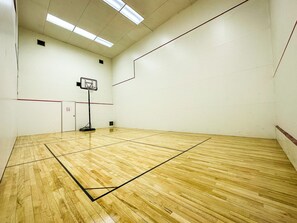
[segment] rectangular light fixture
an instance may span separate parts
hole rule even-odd
[[[75,26],[61,19],[50,14],[47,14],[47,18],[46,19],[47,21],[59,26],[64,28],[70,31],[74,31],[73,30]]]
[[[91,40],[94,40],[96,37],[97,36],[89,32],[78,27],[74,27],[76,28],[72,31],[78,34]]]
[[[127,5],[126,5],[121,9],[120,13],[122,14],[133,22],[138,25],[140,23],[145,19],[130,7]]]
[[[85,30],[71,24],[61,19],[50,14],[47,14],[47,18],[46,19],[47,21],[64,28],[75,33],[80,35],[84,37],[97,42],[108,47],[112,47],[113,45],[114,44],[102,38],[96,36],[96,35],[89,32]],[[120,2],[122,1],[118,0],[116,0]],[[107,0],[105,1],[109,1],[111,0]],[[123,4],[125,4],[124,2]]]
[[[118,11],[120,11],[125,4],[123,1],[119,0],[102,0]]]
[[[112,47],[113,45],[114,44],[102,38],[98,37],[96,37],[95,41],[99,43],[108,47]]]

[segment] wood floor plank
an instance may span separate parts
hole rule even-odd
[[[102,136],[96,137],[86,137],[73,140],[47,144],[47,145],[56,156],[59,156],[67,154],[72,153],[78,152],[95,148],[104,146],[118,143],[124,141],[124,140]]]
[[[10,159],[8,163],[8,167],[11,166],[17,165],[34,161],[48,158],[53,157],[52,155],[45,146],[46,145],[40,144],[39,144],[37,145],[28,146],[22,147],[18,147],[13,149]]]
[[[162,147],[164,147],[181,150],[185,150],[197,144],[198,143],[203,141],[209,137],[197,135],[184,135],[171,133],[168,133],[164,134],[160,134],[149,137],[133,140],[134,141]]]
[[[91,133],[74,132],[44,134],[18,137],[9,162],[10,167],[6,168],[0,187],[0,222],[103,222],[107,223],[122,222],[244,222],[297,223],[297,173],[278,144],[276,140],[188,133],[118,128],[103,128]],[[73,175],[88,193],[94,198],[98,197],[112,190],[112,192],[92,202],[69,174]],[[43,144],[47,144],[57,157],[53,156]],[[209,137],[212,138],[202,144],[196,145]],[[61,163],[68,169],[67,173]]]
[[[177,154],[179,152],[146,145],[141,145],[128,142],[109,146],[79,153],[59,157],[59,159],[65,166],[81,183],[85,188],[108,187],[115,187],[120,185],[164,161]],[[138,162],[140,158],[142,162]]]

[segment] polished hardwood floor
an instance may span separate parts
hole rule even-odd
[[[276,140],[170,132],[117,128],[111,129],[106,128],[90,133],[72,132],[36,135],[18,137],[0,185],[0,222],[106,222],[211,222],[297,222],[297,173],[280,147]]]

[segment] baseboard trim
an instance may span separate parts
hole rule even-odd
[[[277,140],[291,162],[297,172],[297,141],[294,137],[279,126],[276,126],[276,136]]]

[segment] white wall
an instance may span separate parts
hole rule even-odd
[[[16,57],[17,29],[14,6],[12,0],[0,0],[0,69],[0,77],[1,81],[0,94],[0,178],[1,178],[16,138],[17,133],[16,118],[16,109],[17,87],[17,62]]]
[[[275,83],[276,103],[277,124],[286,131],[297,138],[297,120],[296,116],[297,112],[297,86],[296,88],[297,78],[296,72],[297,68],[296,58],[297,46],[297,27],[288,46],[284,56],[274,79]],[[272,0],[271,3],[272,31],[272,37],[275,66],[275,68],[278,63],[297,19],[297,2],[294,0],[286,0],[282,1]]]
[[[237,8],[182,37],[136,61],[136,78],[130,81],[118,85],[113,88],[116,126],[181,131],[211,133],[228,135],[249,136],[275,138],[274,125],[275,121],[272,69],[272,61],[269,4],[267,0],[251,0]],[[147,52],[239,3],[239,1],[230,1],[200,0],[163,25],[152,34],[136,44],[113,60],[113,84],[117,83],[133,76],[133,60]]]
[[[276,124],[280,126],[284,130],[297,139],[297,117],[296,119],[297,111],[297,67],[296,59],[297,45],[297,27],[293,34],[274,78],[275,86],[276,108]],[[276,0],[270,0],[271,11],[273,52],[274,58],[274,67],[276,68],[290,36],[297,19],[297,1],[293,0],[284,0],[280,1]],[[285,151],[297,170],[297,146],[288,141],[287,137],[281,137],[282,132],[278,132],[277,138]],[[285,138],[288,142],[287,143],[283,142]]]
[[[76,82],[79,82],[80,77],[86,77],[98,80],[99,86],[99,90],[91,93],[91,102],[112,104],[111,75],[111,59],[92,53],[59,41],[52,38],[35,33],[22,28],[19,30],[20,48],[20,60],[19,85],[19,99],[32,99],[32,101],[19,101],[18,119],[19,135],[26,135],[36,133],[43,133],[57,131],[61,131],[61,115],[58,115],[57,110],[61,103],[57,102],[48,103],[36,101],[39,100],[87,102],[87,91],[83,90],[76,86]],[[94,122],[94,127],[104,127],[108,126],[108,122]],[[45,47],[37,45],[37,39],[45,41]],[[77,123],[81,123],[85,118],[79,115],[77,118]],[[112,112],[112,105],[105,105],[111,114]],[[30,114],[32,107],[32,103],[34,103],[34,116]],[[105,64],[99,64],[99,59],[103,59]],[[102,117],[102,121],[110,118],[108,117]],[[26,120],[21,119],[26,116]]]
[[[92,126],[94,127],[98,126],[103,127],[108,127],[109,125],[109,121],[113,121],[113,116],[112,105],[92,104],[91,103],[91,108]],[[88,105],[84,103],[76,103],[76,115],[77,119],[76,124],[76,130],[79,130],[79,128],[84,127],[88,122]]]
[[[18,135],[27,135],[40,134],[52,132],[61,132],[61,102],[47,102],[25,101],[18,101],[17,107],[18,109],[17,115],[18,127]]]

